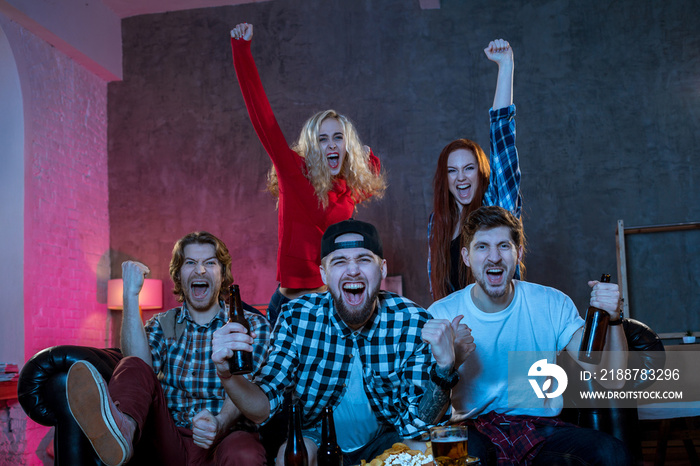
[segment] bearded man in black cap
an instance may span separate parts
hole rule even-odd
[[[375,227],[371,224],[351,219],[330,226],[322,237],[320,272],[329,292],[305,295],[285,305],[277,321],[266,363],[252,383],[240,376],[233,376],[228,372],[227,359],[237,347],[233,335],[239,331],[234,324],[228,324],[215,333],[213,340],[213,359],[222,382],[232,400],[252,420],[264,423],[283,405],[283,395],[289,388],[302,407],[304,437],[311,464],[315,464],[315,458],[320,439],[320,426],[324,409],[327,405],[333,409],[338,441],[343,452],[345,464],[358,464],[361,459],[371,459],[399,441],[420,437],[428,428],[441,420],[448,406],[450,390],[459,380],[455,367],[455,351],[466,355],[475,348],[467,327],[458,321],[431,321],[426,311],[407,299],[379,288],[387,272],[381,241]],[[284,443],[277,457],[277,464],[282,464]]]

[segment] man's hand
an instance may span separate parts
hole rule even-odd
[[[231,37],[235,39],[243,39],[247,41],[251,41],[253,36],[253,25],[246,23],[240,23],[234,27],[231,31]]]
[[[145,277],[150,273],[150,269],[145,265],[136,261],[125,261],[122,265],[123,292],[125,297],[132,296],[138,296],[143,286]]]
[[[231,375],[229,369],[229,364],[228,360],[233,356],[233,351],[238,350],[253,352],[253,345],[256,334],[251,330],[250,335],[242,324],[230,322],[214,332],[212,340],[212,359],[217,369],[219,376],[223,378],[227,378]]]
[[[499,67],[505,64],[513,64],[513,52],[508,42],[502,39],[496,39],[498,40],[491,41],[484,51],[488,59],[498,64]]]
[[[590,301],[590,305],[604,310],[610,314],[610,320],[618,320],[620,316],[620,296],[619,285],[612,283],[604,283],[597,281],[589,281],[588,285],[592,288]]]
[[[139,304],[139,293],[143,286],[145,277],[150,271],[146,265],[135,261],[124,261],[122,265],[123,291],[123,309],[120,342],[122,353],[126,356],[137,356],[153,368],[152,357],[146,333],[144,329]]]
[[[439,368],[449,370],[458,368],[475,347],[470,331],[466,325],[459,323],[463,317],[461,315],[454,318],[452,322],[444,319],[433,319],[427,322],[423,328],[421,337],[423,341],[430,344],[432,353],[436,361]],[[455,356],[458,351],[460,353],[458,357]]]
[[[455,358],[455,369],[459,368],[464,363],[468,357],[476,348],[473,337],[471,334],[471,329],[465,324],[460,324],[456,317],[452,324],[453,329],[455,336],[454,344]],[[461,320],[462,316],[457,316]]]
[[[205,409],[195,415],[192,422],[193,438],[194,444],[204,449],[209,449],[217,442],[219,437],[222,432],[220,432],[221,428],[218,418],[209,411]]]

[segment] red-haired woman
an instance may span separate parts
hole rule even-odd
[[[368,147],[362,144],[352,123],[346,117],[331,110],[318,112],[310,117],[304,125],[297,142],[290,148],[277,122],[263,88],[250,48],[253,32],[253,24],[241,23],[231,30],[231,42],[236,73],[251,121],[260,140],[273,163],[268,178],[268,189],[278,200],[278,237],[277,276],[280,286],[271,298],[267,315],[273,326],[283,304],[304,294],[325,290],[319,271],[321,238],[327,226],[351,218],[356,205],[373,196],[382,197],[386,184],[380,170],[380,163]]]
[[[462,223],[470,213],[483,205],[497,205],[505,208],[520,218],[521,211],[520,174],[517,150],[515,144],[515,108],[512,97],[514,60],[512,50],[508,42],[501,39],[492,41],[484,51],[488,59],[497,63],[499,69],[493,106],[490,112],[490,135],[491,161],[477,143],[467,139],[460,139],[450,142],[440,154],[434,179],[434,208],[430,218],[428,231],[429,247],[428,269],[431,293],[435,300],[440,299],[474,281],[470,271],[461,260],[460,232]]]

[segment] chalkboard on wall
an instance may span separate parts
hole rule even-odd
[[[643,322],[648,325],[658,334],[694,332],[700,331],[700,223],[693,223],[625,228],[620,220],[618,227],[618,260],[623,262],[620,271],[622,285],[628,287],[623,292],[627,301],[626,310],[627,316]]]

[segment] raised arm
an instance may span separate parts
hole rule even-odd
[[[277,168],[283,171],[299,168],[297,155],[291,150],[278,124],[264,90],[257,68],[253,59],[250,46],[253,36],[253,25],[246,23],[242,23],[231,29],[231,43],[236,74],[249,116],[257,135],[263,146]]]
[[[494,62],[498,65],[498,73],[496,89],[494,97],[493,106],[494,110],[510,106],[513,102],[513,75],[514,67],[513,52],[508,42],[502,39],[491,41],[484,51],[488,59]]]
[[[143,325],[139,303],[139,293],[142,289],[145,277],[150,271],[148,267],[139,262],[133,261],[127,261],[122,264],[123,292],[123,303],[124,307],[123,312],[120,341],[122,353],[126,356],[136,356],[140,358],[152,367],[152,357],[145,330]]]
[[[515,124],[515,107],[513,103],[513,74],[514,66],[513,51],[507,41],[499,39],[490,42],[484,51],[488,59],[496,63],[499,67],[493,107],[490,111],[490,158],[491,172],[489,185],[484,197],[483,205],[496,205],[512,212],[516,217],[520,218],[522,205],[520,189],[520,177],[519,158],[515,140],[516,133]]]

